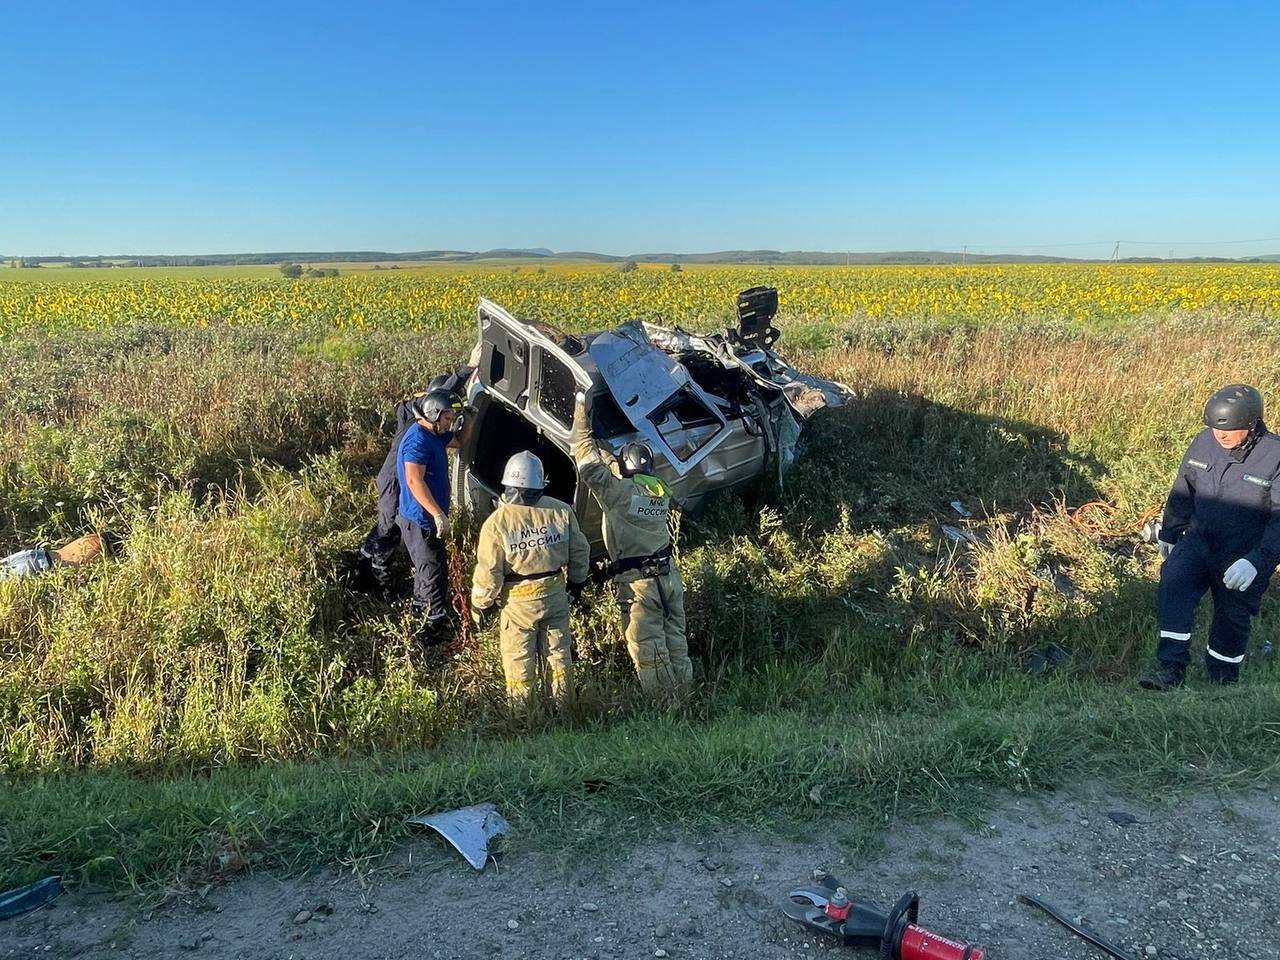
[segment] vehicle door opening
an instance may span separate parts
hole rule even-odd
[[[504,404],[482,396],[477,406],[477,435],[473,438],[474,450],[468,467],[469,473],[496,497],[502,493],[501,477],[507,461],[513,455],[526,449],[542,459],[548,484],[545,493],[572,505],[576,494],[577,478],[572,459],[543,434],[528,420]]]

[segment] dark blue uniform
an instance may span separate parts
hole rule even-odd
[[[1235,680],[1244,655],[1252,617],[1257,614],[1262,596],[1280,559],[1280,439],[1260,423],[1244,446],[1233,450],[1223,449],[1209,428],[1198,433],[1184,456],[1166,504],[1160,538],[1176,547],[1162,566],[1158,596],[1159,642],[1156,655],[1164,666],[1182,668],[1189,662],[1189,643],[1196,607],[1207,590],[1213,597],[1214,613],[1204,659],[1209,678],[1220,681]],[[1228,590],[1223,583],[1224,570],[1243,557],[1259,571],[1246,591]]]
[[[416,420],[411,407],[412,397],[397,402],[395,409],[396,429],[389,451],[376,478],[378,505],[377,519],[361,545],[361,555],[367,561],[378,582],[385,585],[388,578],[388,569],[396,548],[401,541],[401,533],[396,521],[400,497],[400,487],[397,472],[397,454],[406,430]]]

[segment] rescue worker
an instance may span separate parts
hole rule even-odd
[[[551,696],[559,703],[566,703],[572,692],[572,644],[569,620],[569,603],[577,600],[589,576],[590,548],[571,505],[543,494],[546,482],[542,461],[528,450],[509,457],[502,478],[504,491],[494,512],[484,521],[479,534],[471,598],[472,619],[482,630],[500,602],[502,607],[499,640],[508,696],[513,703],[521,702],[542,685],[538,681],[540,666],[548,673]]]
[[[579,476],[601,504],[603,537],[609,561],[603,575],[613,580],[629,655],[635,666],[642,691],[653,698],[680,699],[690,690],[693,672],[687,648],[683,584],[673,558],[668,523],[672,491],[654,474],[654,456],[647,444],[635,440],[624,444],[616,459],[606,452],[591,434],[585,396],[578,392],[571,436],[573,453]]]
[[[401,539],[400,530],[396,520],[399,511],[400,489],[397,466],[398,447],[406,431],[416,418],[412,408],[414,403],[431,391],[443,389],[460,398],[465,384],[473,370],[473,366],[463,366],[453,373],[436,376],[428,384],[426,392],[401,399],[395,406],[396,431],[375,483],[378,499],[377,518],[362,542],[356,567],[357,582],[367,585],[371,583],[384,591],[389,585],[389,566]]]
[[[451,431],[462,403],[452,392],[437,389],[413,400],[411,409],[414,419],[396,446],[396,466],[399,494],[396,522],[414,568],[412,614],[422,622],[420,635],[427,644],[446,642],[453,635],[454,625],[448,601],[445,541],[449,531],[448,514],[450,495],[447,449],[458,447],[462,440]]]
[[[1205,653],[1205,667],[1210,682],[1236,682],[1249,637],[1251,618],[1257,614],[1263,593],[1280,558],[1280,438],[1269,432],[1263,419],[1263,398],[1256,388],[1243,384],[1230,384],[1211,394],[1204,409],[1205,428],[1194,438],[1183,459],[1166,504],[1158,541],[1163,561],[1158,592],[1159,639],[1156,653],[1158,666],[1140,675],[1139,684],[1147,689],[1168,690],[1184,683],[1195,610],[1206,591],[1212,595],[1214,610]]]

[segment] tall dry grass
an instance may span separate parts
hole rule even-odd
[[[372,516],[371,475],[385,451],[390,400],[465,356],[470,332],[345,335],[323,328],[300,330],[145,328],[10,338],[0,348],[11,386],[0,425],[0,547],[56,540],[98,527],[122,534],[122,552],[102,564],[0,586],[0,757],[7,766],[202,763],[433,744],[460,723],[501,722],[492,636],[448,660],[426,658],[413,644],[398,607],[353,594],[341,583],[342,564]],[[1055,640],[1078,652],[1073,670],[1104,677],[1124,675],[1150,647],[1154,554],[1137,542],[1135,523],[1163,494],[1209,389],[1244,378],[1280,399],[1280,337],[1248,320],[1199,314],[1086,333],[1054,323],[978,328],[864,321],[790,331],[797,363],[855,386],[858,400],[814,419],[782,491],[767,483],[715,500],[702,515],[685,518],[681,560],[688,586],[691,637],[713,704],[735,702],[734,678],[786,664],[825,663],[860,677],[868,702],[889,702],[952,654],[977,660],[994,682],[1030,649]],[[611,603],[602,590],[576,615],[584,714],[597,716],[627,703],[630,679]],[[1072,523],[1071,509],[1096,498],[1115,506],[1100,529]],[[977,542],[950,542],[941,523],[968,528]],[[977,515],[963,522],[948,505],[957,498]]]

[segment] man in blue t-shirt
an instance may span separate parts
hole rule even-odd
[[[389,568],[396,549],[402,540],[398,521],[401,487],[398,474],[398,454],[400,443],[409,427],[415,423],[414,404],[432,390],[445,389],[461,400],[474,365],[467,365],[457,369],[454,373],[433,378],[423,393],[404,398],[396,404],[394,411],[396,428],[392,443],[376,478],[378,501],[377,517],[361,545],[359,556],[355,562],[356,583],[364,587],[375,586],[385,590],[389,585]]]
[[[397,447],[396,472],[400,490],[397,523],[414,567],[413,613],[424,618],[423,635],[428,643],[447,641],[454,630],[448,601],[445,538],[448,534],[449,482],[447,449],[460,445],[452,430],[461,402],[448,390],[432,390],[412,402],[414,421],[405,431]]]

